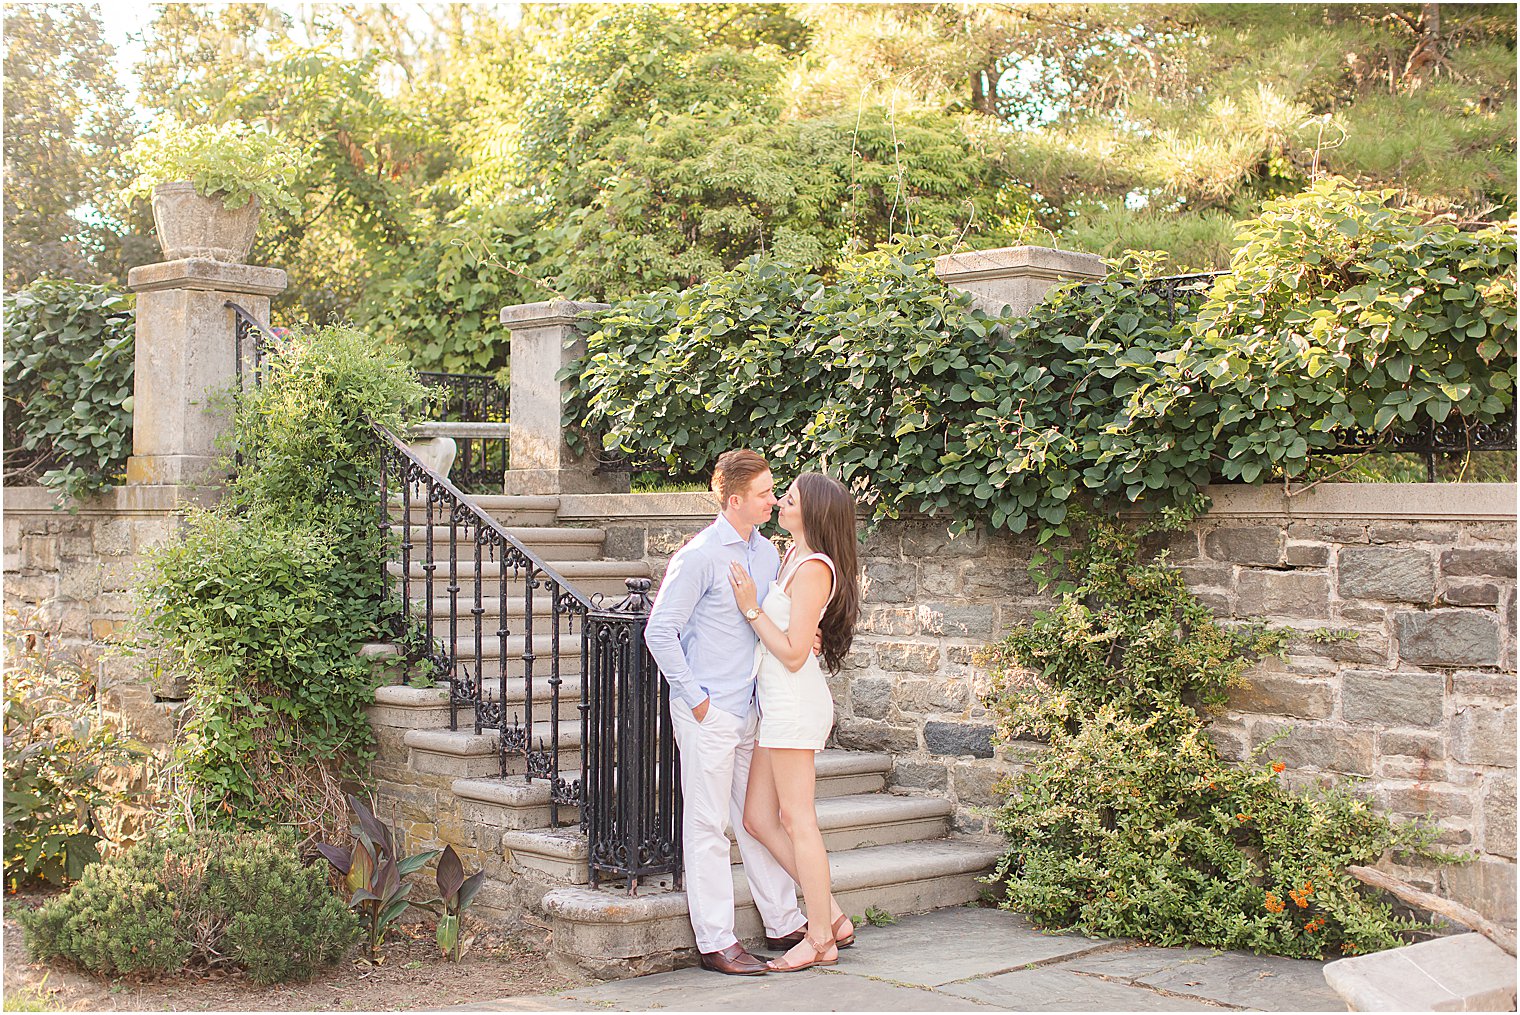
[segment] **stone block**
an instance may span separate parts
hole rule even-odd
[[[1376,791],[1375,798],[1384,809],[1406,816],[1427,816],[1433,819],[1452,817],[1465,818],[1472,814],[1473,802],[1469,794],[1449,787],[1417,784],[1403,787],[1381,787]]]
[[[177,535],[181,527],[181,523],[173,517],[165,518],[137,518],[132,521],[132,550],[136,553],[161,545]]]
[[[1482,795],[1483,831],[1482,847],[1484,851],[1514,859],[1516,855],[1517,785],[1513,775],[1491,775],[1485,777]]]
[[[1411,726],[1437,726],[1444,718],[1445,678],[1439,674],[1404,671],[1348,670],[1341,674],[1341,702],[1342,718],[1349,722],[1369,722],[1388,727]]]
[[[1403,947],[1329,963],[1324,968],[1325,981],[1343,1000],[1350,1011],[1511,1011],[1515,1009],[1516,991],[1515,959],[1479,933],[1469,933],[1423,941]]]
[[[948,786],[948,771],[944,763],[911,761],[898,758],[894,762],[890,778],[891,785],[911,789],[919,789],[942,793],[946,791]]]
[[[1370,604],[1356,603],[1340,603],[1335,612],[1338,618],[1344,622],[1373,625],[1385,624],[1388,616],[1388,610],[1384,607]]]
[[[963,566],[951,561],[924,562],[919,569],[919,590],[922,595],[938,597],[957,597],[963,594]]]
[[[1496,606],[1501,602],[1502,590],[1497,584],[1484,582],[1453,585],[1440,595],[1440,602],[1456,606]]]
[[[990,758],[993,754],[991,739],[994,727],[985,725],[932,721],[925,723],[923,731],[925,748],[931,754],[954,756],[970,755],[975,757]]]
[[[1221,526],[1208,531],[1204,537],[1205,552],[1210,559],[1238,564],[1276,566],[1283,563],[1286,538],[1284,532],[1277,526],[1258,525],[1254,526]]]
[[[1365,523],[1345,522],[1318,522],[1314,523],[1293,523],[1289,528],[1290,537],[1320,541],[1336,544],[1365,544],[1369,542],[1368,527]]]
[[[918,738],[914,727],[893,725],[877,720],[849,717],[838,720],[835,731],[835,740],[843,749],[900,754],[914,753],[918,748]]]
[[[980,557],[986,555],[988,541],[982,530],[974,529],[951,537],[947,525],[934,521],[919,521],[915,520],[901,524],[901,551],[906,558],[919,560],[940,559],[954,557]]]
[[[1207,735],[1213,742],[1222,758],[1237,761],[1243,760],[1248,756],[1250,749],[1249,733],[1247,729],[1237,724],[1216,721],[1207,729]]]
[[[1289,643],[1288,651],[1300,655],[1322,658],[1344,663],[1387,665],[1391,658],[1391,646],[1387,638],[1381,631],[1366,629],[1338,628],[1323,628],[1296,636]]]
[[[1281,715],[1312,719],[1330,718],[1334,709],[1334,693],[1329,681],[1309,679],[1258,670],[1247,675],[1248,686],[1231,691],[1229,707],[1238,711],[1269,715]]]
[[[683,528],[668,526],[650,527],[646,532],[646,553],[653,556],[666,557],[672,556],[687,543],[696,532]]]
[[[1282,617],[1320,619],[1329,617],[1329,581],[1326,575],[1308,572],[1286,572],[1243,570],[1238,577],[1236,615],[1244,618],[1261,619]]]
[[[1162,548],[1167,551],[1169,561],[1175,564],[1196,559],[1201,556],[1201,534],[1196,530],[1190,529],[1185,531],[1165,534]]]
[[[23,568],[44,571],[54,571],[58,569],[59,556],[58,537],[44,536],[25,536],[21,542],[21,559]]]
[[[1444,739],[1439,733],[1407,730],[1385,730],[1379,735],[1378,747],[1380,755],[1395,755],[1421,759],[1441,759],[1445,757]]]
[[[1192,590],[1195,599],[1203,606],[1207,608],[1217,617],[1228,617],[1232,615],[1234,608],[1227,593],[1220,591],[1205,589]]]
[[[892,562],[872,559],[867,561],[862,570],[863,601],[875,604],[908,603],[916,599],[918,588],[918,567],[910,563]]]
[[[978,561],[967,563],[964,572],[964,590],[968,596],[995,597],[1001,599],[1038,595],[1038,588],[1033,577],[1029,574],[1027,564],[1022,562],[1001,565]]]
[[[1279,734],[1286,734],[1265,748],[1265,756],[1271,760],[1283,762],[1293,768],[1370,777],[1373,771],[1373,731],[1332,727],[1282,723],[1260,722],[1253,728],[1253,742],[1258,749]]]
[[[1516,922],[1517,879],[1515,862],[1496,859],[1481,858],[1467,863],[1450,865],[1442,871],[1443,894],[1476,910],[1488,919],[1512,925]],[[1514,959],[1510,958],[1510,969],[1514,969]]]
[[[1286,548],[1285,561],[1289,566],[1315,568],[1328,566],[1331,554],[1331,547],[1326,543],[1289,542]]]
[[[1491,707],[1500,707],[1516,703],[1516,675],[1511,673],[1467,672],[1459,671],[1451,676],[1453,697],[1463,704],[1475,701]]]
[[[1199,562],[1188,564],[1180,564],[1174,567],[1190,590],[1196,587],[1217,588],[1228,588],[1234,583],[1235,565],[1210,562]]]
[[[886,521],[873,531],[867,534],[860,550],[861,559],[872,558],[899,559],[902,555],[902,540],[898,522]]]
[[[996,607],[992,604],[953,602],[932,602],[920,604],[917,609],[917,620],[923,632],[954,637],[986,637],[993,633],[996,620]]]
[[[886,678],[866,678],[853,680],[850,685],[850,707],[855,716],[884,721],[888,716],[894,681]]]
[[[8,605],[14,603],[34,606],[53,601],[58,595],[59,578],[55,573],[44,575],[7,575],[4,580],[4,598]]]
[[[1450,549],[1442,552],[1440,560],[1442,573],[1449,577],[1516,578],[1516,555],[1513,549],[1474,549]]]
[[[97,523],[94,535],[94,550],[102,556],[121,556],[132,552],[132,531],[133,523],[130,519],[114,518]]]
[[[1433,525],[1417,522],[1380,522],[1371,524],[1368,528],[1368,538],[1372,543],[1383,544],[1401,542],[1436,543],[1454,543],[1457,538],[1457,530],[1455,526],[1445,525]]]
[[[1427,612],[1399,611],[1394,614],[1393,619],[1400,660],[1406,663],[1441,666],[1495,665],[1498,661],[1500,644],[1497,617],[1483,610],[1441,609]]]
[[[647,530],[639,526],[613,526],[605,529],[605,535],[602,553],[605,558],[616,560],[643,560],[646,555],[646,546]]]
[[[991,761],[956,763],[951,770],[951,781],[957,803],[962,806],[986,807],[999,805],[1006,799],[1007,785],[1018,775],[1018,769]]]
[[[939,712],[963,713],[967,707],[967,687],[963,681],[955,679],[920,679],[900,681],[895,688],[894,700],[899,712],[920,714]]]
[[[1338,553],[1338,588],[1341,598],[1420,603],[1429,603],[1434,597],[1435,582],[1433,558],[1427,551],[1386,547],[1345,547]]]
[[[880,668],[889,672],[932,673],[939,667],[940,653],[938,646],[913,642],[881,643],[877,649],[877,663]]]
[[[1451,721],[1450,753],[1452,758],[1462,763],[1514,769],[1516,765],[1516,708],[1512,705],[1504,708],[1459,707]]]
[[[918,632],[917,610],[910,607],[895,607],[876,605],[862,607],[857,630],[863,633],[882,635],[912,635]]]

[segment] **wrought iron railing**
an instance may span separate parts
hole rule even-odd
[[[1216,280],[1227,272],[1198,272],[1159,277],[1147,280],[1142,287],[1158,294],[1166,301],[1169,320],[1175,324],[1180,306],[1188,308],[1194,307]]]
[[[643,877],[680,872],[678,768],[668,717],[668,691],[643,641],[650,606],[648,579],[629,579],[627,597],[610,607],[583,593],[465,496],[456,485],[427,467],[393,434],[377,426],[380,462],[379,525],[395,557],[385,565],[387,591],[400,595],[395,635],[411,662],[427,667],[434,679],[448,684],[451,730],[467,721],[476,733],[496,732],[500,774],[548,784],[551,825],[561,825],[561,808],[578,808],[580,825],[588,834],[592,878],[626,877],[631,892]]]
[[[230,299],[223,305],[234,314],[235,368],[236,386],[239,391],[243,390],[247,378],[255,388],[263,381],[263,363],[266,352],[266,344],[275,340],[276,336],[252,315],[248,310]]]
[[[417,376],[422,383],[435,391],[436,400],[432,418],[440,422],[481,423],[506,423],[509,417],[508,391],[490,375],[419,372]],[[499,436],[457,436],[458,450],[451,474],[460,487],[472,492],[500,492],[509,462],[509,441]]]
[[[669,690],[643,640],[650,608],[649,579],[629,579],[629,595],[616,606],[589,614],[585,692],[589,703],[585,761],[585,818],[591,886],[596,887],[604,876],[627,878],[630,894],[642,877],[671,873],[678,888],[681,876],[681,803],[678,762],[670,716]]]

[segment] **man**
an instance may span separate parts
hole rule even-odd
[[[779,571],[779,553],[756,528],[770,519],[776,503],[772,473],[761,455],[742,449],[725,452],[717,461],[712,484],[721,508],[718,518],[672,557],[646,628],[646,643],[670,685],[672,724],[682,763],[684,876],[691,920],[703,968],[735,975],[762,975],[767,966],[740,945],[734,931],[734,898],[727,830],[733,828],[753,897],[772,947],[791,947],[801,936],[807,923],[798,908],[795,882],[759,842],[743,829],[742,814],[758,723],[753,665],[757,637],[736,604],[728,575],[730,562],[739,561],[760,589],[767,589]]]

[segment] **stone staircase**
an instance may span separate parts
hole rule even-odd
[[[668,876],[630,896],[623,887],[589,887],[586,844],[575,807],[559,807],[560,828],[550,827],[550,794],[544,781],[526,782],[522,759],[509,757],[506,777],[500,773],[495,733],[476,734],[469,709],[459,711],[457,730],[451,730],[447,685],[417,687],[405,682],[396,646],[368,645],[364,653],[389,674],[368,713],[378,744],[379,813],[405,829],[409,851],[453,845],[467,863],[487,870],[487,886],[475,902],[476,913],[504,926],[547,928],[555,960],[599,976],[626,976],[684,965],[695,957],[684,892],[672,891]],[[858,917],[869,907],[894,913],[916,912],[973,901],[999,849],[989,840],[950,836],[951,804],[943,798],[890,792],[891,755],[829,749],[818,756],[818,816],[830,854],[835,891],[845,909]],[[625,593],[624,579],[650,576],[646,562],[602,560],[602,530],[556,526],[557,497],[480,496],[471,499],[575,586],[614,603]],[[481,628],[480,658],[488,698],[499,696],[499,600],[483,593],[479,621],[474,618],[474,547],[461,539],[458,545],[459,615],[454,634],[458,657],[474,667],[476,626]],[[579,636],[562,638],[559,734],[561,771],[578,772],[580,740]],[[410,568],[414,609],[430,597],[445,619],[434,635],[447,640],[447,525],[433,525],[441,562],[430,581],[418,560]],[[548,633],[535,627],[534,740],[549,733]],[[763,935],[735,847],[733,854],[739,936],[752,942]],[[523,705],[522,634],[507,638],[506,709]],[[520,631],[526,618],[520,593],[505,602],[510,630]],[[409,520],[392,511],[395,522],[411,524],[414,545],[425,536],[426,513],[415,508]],[[548,611],[546,597],[535,596],[535,614]],[[495,575],[494,565],[482,563],[481,574]]]

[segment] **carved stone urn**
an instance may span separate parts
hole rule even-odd
[[[188,258],[205,258],[223,262],[246,263],[258,227],[260,210],[258,198],[253,198],[243,207],[233,210],[225,209],[222,196],[205,197],[198,193],[190,181],[177,181],[158,185],[153,190],[152,209],[160,243],[165,259],[170,261]]]

